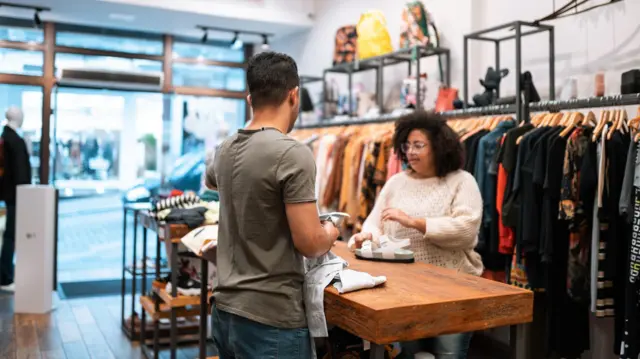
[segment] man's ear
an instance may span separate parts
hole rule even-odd
[[[290,104],[293,106],[295,105],[299,97],[299,90],[300,92],[299,86],[297,86],[292,90],[291,91],[289,97]]]
[[[251,108],[252,106],[251,95],[247,95],[247,97],[246,98],[248,103]]]

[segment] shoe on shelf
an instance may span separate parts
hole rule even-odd
[[[11,283],[11,284],[0,286],[0,291],[9,292],[13,293],[14,291],[15,293],[15,283]]]
[[[187,274],[181,273],[178,279],[177,284],[177,292],[179,295],[190,296],[196,296],[200,294],[201,290],[201,282],[194,280]],[[167,293],[171,294],[172,290],[172,283],[168,282],[165,288]]]

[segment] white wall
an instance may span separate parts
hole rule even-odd
[[[557,94],[567,78],[574,77],[578,82],[578,97],[594,96],[594,76],[596,72],[605,72],[606,94],[616,94],[620,92],[620,74],[627,70],[640,67],[640,23],[636,15],[640,13],[640,0],[627,0],[575,16],[546,23],[555,26],[556,82]],[[531,21],[553,12],[553,0],[474,0],[485,9],[478,23],[480,29],[516,20],[524,20]],[[546,97],[548,93],[548,36],[537,34],[526,38],[523,42],[523,70],[530,70],[541,96]],[[501,65],[515,71],[515,46],[513,42],[503,44],[501,60]],[[490,66],[494,60],[492,45],[482,46],[482,68]],[[514,94],[515,79],[510,75],[505,81],[503,87],[504,93]],[[567,1],[556,1],[557,7]],[[602,3],[604,0],[595,0],[594,3]],[[484,74],[476,74],[476,78]]]
[[[612,94],[619,93],[620,74],[628,69],[640,67],[640,22],[635,18],[640,11],[640,0],[624,0],[626,1],[573,17],[547,23],[555,26],[556,70],[556,96],[560,94],[563,85],[568,78],[575,78],[578,82],[578,96],[583,97],[594,95],[594,73],[601,71],[605,72],[606,92]],[[361,13],[369,9],[379,9],[386,15],[390,36],[397,49],[403,1],[371,0],[315,0],[314,24],[311,30],[279,39],[271,44],[274,50],[288,53],[297,60],[301,74],[320,76],[323,69],[331,65],[335,32],[340,26],[357,23]],[[553,0],[452,0],[446,1],[424,0],[426,7],[433,15],[441,33],[443,45],[452,50],[452,84],[462,92],[462,74],[463,36],[468,33],[515,20],[531,21],[553,12]],[[531,71],[540,95],[545,99],[548,94],[548,36],[543,33],[526,37],[523,41],[523,70]],[[470,48],[470,72],[469,76],[470,98],[483,90],[477,79],[483,78],[487,67],[495,65],[493,44],[472,41]],[[507,41],[501,45],[501,67],[515,71],[515,42]],[[385,69],[385,94],[406,76],[406,66]],[[436,95],[437,63],[434,58],[422,62],[430,77],[429,90],[430,97]],[[375,88],[373,72],[354,76],[354,84],[361,81],[372,93]],[[512,73],[503,81],[502,95],[514,95],[515,79]],[[345,88],[346,81],[342,75],[333,75]],[[317,85],[311,88],[312,95],[320,91],[321,87]],[[565,3],[557,0],[557,6]],[[598,4],[604,0],[595,0]]]
[[[362,12],[371,9],[379,9],[385,14],[394,48],[398,48],[402,12],[404,1],[374,0],[317,0],[315,4],[314,25],[311,30],[284,38],[279,39],[272,44],[272,49],[290,54],[298,63],[301,75],[321,76],[324,68],[331,66],[334,47],[334,36],[338,28],[345,25],[357,23]],[[472,30],[474,0],[449,0],[445,1],[425,0],[426,7],[433,14],[440,32],[442,45],[452,49],[452,82],[455,88],[462,85],[462,36]],[[406,64],[385,69],[385,92],[388,93],[392,84],[398,84],[406,77],[407,71]],[[435,95],[437,86],[435,81],[439,78],[436,57],[422,61],[422,70],[429,74],[429,95]],[[362,82],[371,93],[375,91],[375,73],[371,71],[354,76],[354,84]],[[346,77],[342,75],[332,75],[338,80],[342,87],[346,89]],[[317,84],[314,88],[310,86],[313,95],[322,88]]]

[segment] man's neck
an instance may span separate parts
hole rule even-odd
[[[246,128],[250,130],[263,128],[268,127],[274,128],[284,134],[288,132],[289,127],[287,119],[281,114],[276,110],[262,110],[258,111],[254,111],[252,120]]]

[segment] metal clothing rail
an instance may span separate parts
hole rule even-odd
[[[598,108],[620,106],[640,105],[640,93],[635,94],[619,95],[587,98],[561,101],[543,101],[529,104],[529,108],[530,112],[556,112],[564,110],[574,110],[592,108]],[[314,124],[299,126],[295,129],[306,129],[355,125],[361,125],[390,122],[412,112],[412,110],[406,110],[373,118],[349,118],[348,120],[328,121],[324,121]],[[510,105],[496,105],[483,107],[469,108],[462,110],[457,110],[442,112],[437,113],[446,118],[458,118],[500,115],[515,114],[516,110],[516,106],[512,104]]]

